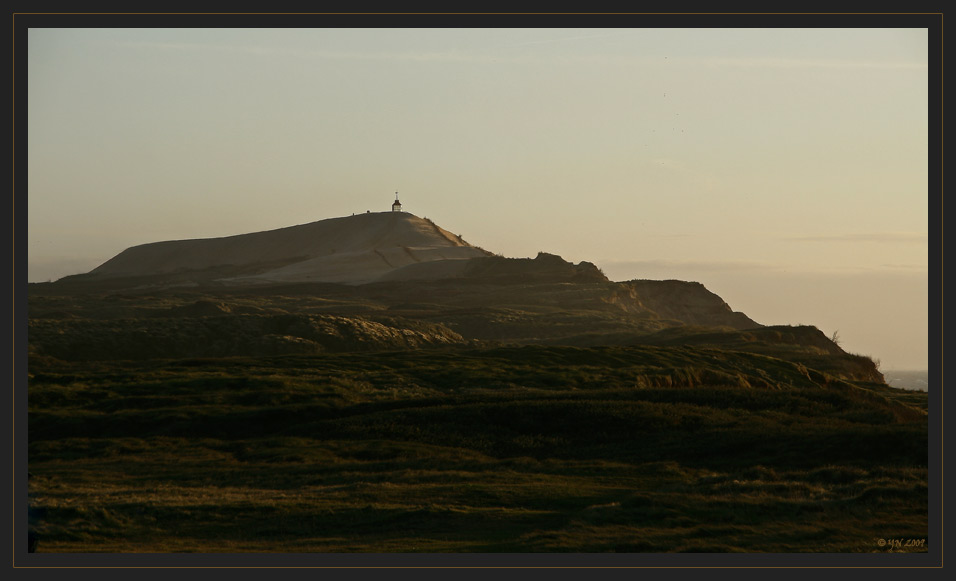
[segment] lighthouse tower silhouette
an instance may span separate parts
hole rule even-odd
[[[392,211],[395,212],[401,212],[402,210],[402,206],[399,200],[398,196],[398,192],[396,192],[395,195],[395,200],[393,204],[392,205]]]

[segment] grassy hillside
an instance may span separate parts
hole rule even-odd
[[[384,282],[354,286],[317,283],[235,287],[162,277],[98,280],[87,278],[29,287],[29,482],[31,521],[41,552],[826,552],[927,551],[927,394],[889,387],[870,358],[845,352],[813,326],[760,326],[697,283],[673,281],[608,282],[593,266],[543,254],[534,259],[476,258],[455,279]],[[904,538],[899,547],[878,541]]]
[[[741,350],[746,338],[668,343],[658,336],[658,344],[603,346],[541,345],[415,349],[279,356],[67,361],[36,353],[29,364],[29,454],[31,527],[39,534],[39,551],[120,552],[673,552],[688,551],[823,552],[926,551],[927,545],[927,444],[925,394],[895,390],[880,382],[858,380],[789,358],[791,348]],[[886,538],[913,540],[910,546],[879,545]]]

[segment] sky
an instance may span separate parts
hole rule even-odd
[[[28,31],[27,262],[30,283],[89,271],[130,246],[166,240],[218,237],[273,229],[368,211],[388,211],[397,191],[406,211],[430,220],[487,250],[511,257],[531,257],[542,251],[597,264],[612,280],[675,279],[699,282],[763,325],[815,325],[849,352],[872,356],[884,370],[928,368],[929,186],[928,30],[916,28],[128,28],[33,28]]]

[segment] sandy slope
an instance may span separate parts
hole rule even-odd
[[[226,267],[238,267],[239,275],[224,280],[235,283],[312,281],[350,283],[370,282],[402,267],[422,262],[464,259],[489,255],[486,251],[472,246],[432,222],[404,212],[380,212],[329,219],[275,230],[218,238],[159,242],[131,247],[90,272],[102,276],[130,276],[207,270]]]

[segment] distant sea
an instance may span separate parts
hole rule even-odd
[[[898,388],[923,391],[928,391],[928,370],[888,370],[882,372],[886,382],[889,386]]]

